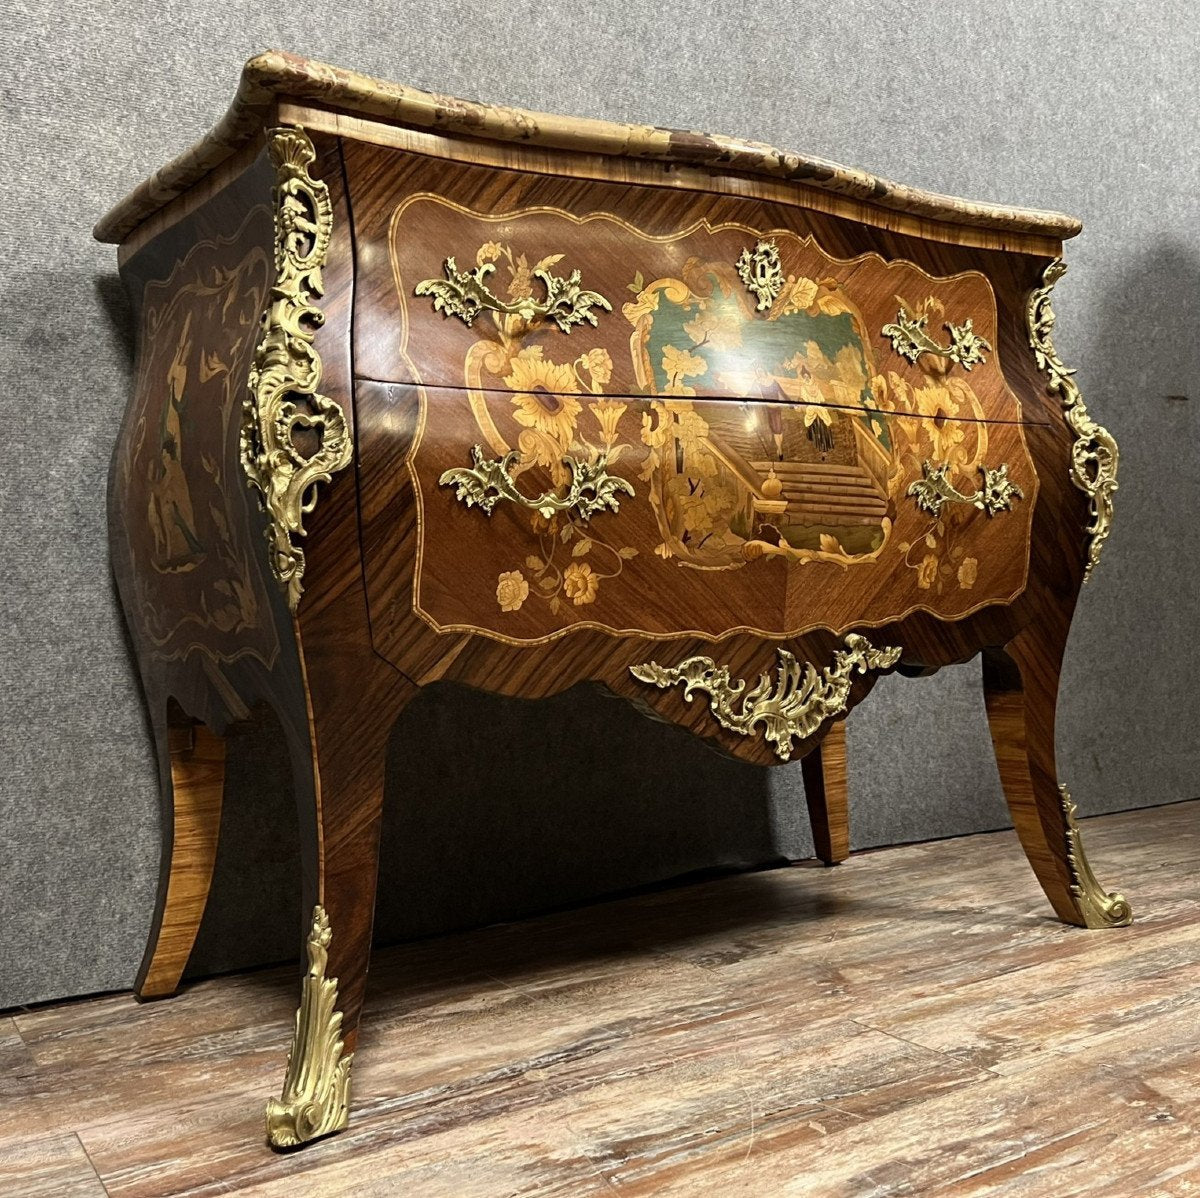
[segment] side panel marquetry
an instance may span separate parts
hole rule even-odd
[[[278,640],[263,579],[261,541],[247,532],[249,498],[236,464],[240,414],[259,324],[273,276],[271,212],[265,203],[244,213],[227,234],[197,241],[172,266],[166,278],[151,278],[140,286],[134,395],[126,414],[114,460],[110,490],[114,562],[132,632],[146,653],[161,660],[180,660],[194,650],[223,663],[249,654],[269,666],[278,652]],[[128,268],[135,288],[138,272],[151,269],[152,248]]]

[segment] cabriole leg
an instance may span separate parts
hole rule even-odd
[[[218,844],[225,768],[225,742],[205,726],[174,714],[155,728],[159,759],[163,840],[158,901],[146,951],[133,989],[140,1000],[165,997],[175,993],[193,947],[208,898]]]
[[[1067,923],[1093,928],[1127,925],[1132,919],[1131,907],[1120,893],[1103,891],[1087,861],[1075,815],[1075,806],[1065,786],[1059,783],[1055,763],[1055,716],[1058,686],[1067,628],[1044,624],[1026,629],[1003,649],[985,651],[983,675],[987,715],[1004,792],[1018,836],[1037,878],[1059,917]]]
[[[301,998],[281,1096],[267,1103],[267,1136],[272,1148],[292,1148],[343,1129],[348,1122],[350,1070],[365,992],[374,913],[387,738],[397,713],[416,689],[406,685],[393,693],[400,701],[365,704],[355,721],[325,722],[316,714],[322,706],[314,701],[310,768],[306,776],[297,769],[302,831],[312,846],[305,856],[304,905],[306,920]]]
[[[844,861],[849,855],[848,793],[845,721],[839,720],[832,724],[818,748],[802,759],[802,773],[816,856],[828,866]]]

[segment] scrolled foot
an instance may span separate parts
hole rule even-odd
[[[275,1149],[293,1148],[344,1129],[348,1124],[350,1071],[353,1054],[345,1054],[341,1034],[342,1014],[337,1009],[338,979],[325,977],[332,934],[326,912],[320,905],[315,907],[307,945],[309,965],[302,983],[302,992],[281,1098],[268,1101],[266,1116],[268,1143]]]
[[[1132,921],[1132,910],[1124,895],[1118,892],[1106,892],[1094,875],[1083,847],[1081,833],[1076,820],[1076,806],[1066,786],[1059,784],[1059,791],[1066,828],[1067,859],[1071,880],[1070,889],[1077,902],[1084,926],[1094,929],[1129,925]]]

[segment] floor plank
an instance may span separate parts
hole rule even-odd
[[[35,1137],[19,1142],[8,1140],[0,1145],[0,1193],[18,1198],[106,1198],[106,1191],[77,1136],[72,1134]]]
[[[318,1193],[324,1196],[661,1195],[1110,1195],[1114,1198],[1200,1197],[1200,908],[1193,891],[1200,868],[1200,802],[1085,821],[1088,852],[1103,883],[1124,888],[1135,908],[1134,927],[1098,933],[1055,922],[1010,832],[860,854],[833,870],[806,865],[671,888],[547,917],[383,950],[376,955],[354,1079],[354,1121],[346,1133],[292,1155],[273,1155],[263,1144],[263,1102],[280,1084],[297,987],[293,970],[265,971],[195,983],[174,1000],[140,1006],[121,994],[18,1012],[0,1022],[0,1193],[144,1197]]]

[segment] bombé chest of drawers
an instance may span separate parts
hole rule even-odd
[[[344,1127],[370,944],[386,739],[399,711],[423,687],[443,679],[533,699],[591,680],[743,759],[767,765],[801,758],[827,860],[837,764],[826,740],[884,671],[923,674],[982,653],[987,711],[1011,815],[1038,879],[1061,919],[1090,928],[1129,922],[1129,906],[1094,880],[1053,755],[1059,667],[1077,594],[1108,536],[1117,444],[1094,420],[1053,345],[1050,296],[1074,220],[932,196],[772,148],[699,134],[554,117],[434,96],[275,52],[251,60],[228,116],[202,143],[149,179],[101,222],[96,236],[116,243],[137,322],[136,380],[113,460],[109,498],[112,558],[155,729],[163,790],[163,867],[154,927],[136,988],[143,998],[175,991],[205,905],[219,833],[225,736],[266,707],[279,719],[300,796],[306,921],[300,1007],[282,1094],[267,1110],[270,1143],[290,1147]]]

